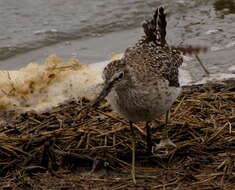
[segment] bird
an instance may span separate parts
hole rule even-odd
[[[135,136],[133,123],[141,121],[146,123],[146,137],[147,151],[151,153],[152,149],[151,129],[150,122],[158,118],[164,114],[166,114],[166,124],[167,126],[169,110],[179,95],[180,95],[181,89],[179,81],[179,68],[183,62],[183,58],[179,50],[170,47],[166,40],[166,28],[167,24],[165,11],[163,6],[156,8],[151,19],[144,21],[142,25],[144,31],[144,35],[140,39],[135,45],[126,49],[124,55],[121,59],[111,61],[104,69],[103,72],[104,86],[97,98],[91,103],[91,107],[96,105],[100,101],[105,98],[107,98],[108,103],[111,104],[112,109],[116,111],[129,121],[130,128],[132,135],[132,168],[131,173],[134,183],[136,183],[135,168]],[[176,146],[168,137],[167,129],[158,146],[159,149],[163,147],[172,146]]]

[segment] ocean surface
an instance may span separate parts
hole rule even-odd
[[[203,59],[212,72],[221,71],[226,71],[230,66],[235,65],[235,21],[235,0],[138,0],[43,0],[0,0],[0,70],[16,70],[26,65],[32,61],[41,61],[51,54],[55,53],[63,58],[68,59],[74,57],[79,58],[82,62],[87,64],[95,62],[107,60],[108,55],[112,52],[120,53],[137,41],[142,34],[141,23],[142,21],[151,17],[154,9],[160,5],[166,6],[168,24],[167,28],[168,36],[168,42],[173,45],[183,44],[200,45],[206,45],[212,51],[206,55],[201,55]]]

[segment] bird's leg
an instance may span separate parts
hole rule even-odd
[[[165,150],[165,149],[167,150],[172,148],[176,148],[176,145],[169,139],[168,134],[168,123],[169,111],[167,111],[165,121],[165,128],[167,129],[165,129],[161,138],[161,140],[159,144],[158,144],[156,149],[157,151],[160,150]]]
[[[146,122],[146,137],[147,149],[147,153],[150,154],[152,153],[152,146],[151,131],[151,125],[150,127],[149,122]]]
[[[134,184],[136,184],[135,169],[135,136],[134,132],[133,125],[132,121],[129,121],[131,131],[132,135],[132,165],[131,174]]]

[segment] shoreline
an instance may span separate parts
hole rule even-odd
[[[13,110],[17,110],[20,112],[34,111],[38,112],[42,112],[57,106],[72,99],[77,99],[84,97],[92,99],[98,95],[103,85],[102,72],[104,67],[112,60],[121,58],[122,54],[113,54],[111,59],[107,61],[98,62],[94,64],[81,64],[79,59],[70,59],[69,61],[65,61],[59,57],[54,55],[49,56],[44,62],[43,64],[31,63],[17,71],[4,71],[0,72],[0,83],[1,87],[0,96],[0,111]],[[179,71],[179,82],[182,87],[203,84],[216,81],[220,83],[222,80],[235,79],[235,74],[217,73],[205,76],[200,80],[194,80],[189,70],[180,68]],[[188,57],[184,57],[184,67],[186,67],[188,63],[187,62]]]
[[[112,53],[123,53],[125,49],[135,44],[140,38],[143,34],[142,28],[136,28],[132,29],[108,33],[101,36],[95,36],[87,38],[77,40],[67,41],[48,46],[22,54],[17,55],[12,57],[5,60],[0,61],[0,70],[18,70],[23,67],[27,66],[31,62],[43,63],[46,58],[51,55],[56,55],[67,61],[74,58],[79,59],[82,64],[93,64],[105,61],[110,60]],[[228,44],[220,47],[208,47],[209,51],[205,53],[199,55],[208,70],[212,73],[235,73],[234,68],[231,72],[230,68],[235,66],[234,58],[234,47],[235,43],[233,41]],[[191,75],[193,80],[199,80],[203,77],[203,73],[194,56],[189,56],[185,62],[188,63],[183,66],[183,69],[188,70]],[[192,39],[182,44],[187,45],[190,41],[190,45],[198,45],[203,44],[202,41],[197,42],[197,39]],[[170,45],[176,45],[171,43],[174,38],[173,34],[169,32],[168,40]]]
[[[129,47],[137,42],[139,38],[142,34],[142,28],[135,28],[135,29],[113,32],[100,36],[96,36],[77,40],[67,41],[48,46],[22,54],[17,55],[2,61],[0,61],[0,70],[18,70],[23,67],[27,66],[28,63],[34,62],[43,63],[46,58],[51,55],[56,55],[60,57],[66,61],[72,58],[79,59],[82,64],[91,64],[111,59],[111,52],[119,53],[124,52],[127,47]]]

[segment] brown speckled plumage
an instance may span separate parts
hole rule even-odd
[[[167,112],[180,93],[180,87],[178,75],[178,67],[182,64],[183,60],[179,52],[175,49],[170,48],[165,40],[167,24],[165,18],[164,10],[161,6],[155,12],[154,16],[150,21],[146,21],[143,25],[145,36],[133,47],[127,48],[122,59],[113,61],[106,66],[103,72],[104,84],[104,88],[96,99],[90,106],[93,106],[102,99],[107,96],[108,102],[113,106],[111,107],[129,120],[132,136],[132,178],[134,183],[136,182],[135,175],[135,137],[132,123],[139,121],[146,121],[146,132],[147,152],[151,154],[152,150],[151,129],[150,130],[149,122]],[[165,147],[171,146],[175,147],[176,145],[170,141],[166,132],[156,149],[160,150]],[[166,114],[166,118],[168,118],[168,114]]]
[[[178,51],[170,48],[165,40],[166,32],[166,23],[164,9],[161,7],[156,10],[154,16],[150,21],[146,21],[143,25],[145,36],[133,47],[127,48],[122,59],[113,61],[106,66],[103,73],[104,79],[107,83],[116,73],[120,72],[124,73],[123,78],[117,81],[113,88],[108,96],[108,100],[114,109],[131,121],[150,121],[161,115],[167,111],[180,93],[178,73],[178,69],[183,61],[182,57]]]

